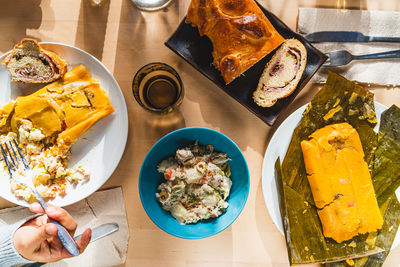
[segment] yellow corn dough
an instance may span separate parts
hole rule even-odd
[[[99,82],[91,77],[85,66],[80,65],[67,72],[62,80],[58,80],[46,86],[30,95],[19,97],[15,100],[4,106],[0,110],[0,128],[1,132],[13,131],[17,132],[21,120],[27,119],[31,121],[34,127],[39,129],[47,137],[56,137],[57,145],[68,148],[88,129],[95,123],[113,112],[114,110],[104,90],[100,88]]]
[[[341,242],[352,238],[357,235],[376,231],[382,227],[383,219],[378,206],[371,178],[367,164],[364,159],[364,154],[361,142],[357,132],[349,123],[340,123],[338,124],[328,125],[316,131],[310,136],[310,140],[303,140],[301,144],[308,179],[312,192],[315,203],[318,209],[318,214],[322,224],[324,236],[331,238],[340,243]]]

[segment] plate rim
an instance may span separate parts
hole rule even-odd
[[[102,185],[94,187],[93,192],[87,193],[80,199],[68,201],[58,206],[63,207],[68,206],[76,203],[88,197],[99,190],[111,177],[119,165],[122,158],[125,152],[129,131],[129,115],[127,109],[126,101],[121,89],[113,74],[109,70],[101,61],[94,56],[87,52],[82,49],[75,46],[63,43],[57,42],[39,42],[40,45],[54,45],[62,47],[66,47],[77,51],[84,54],[90,58],[102,68],[107,74],[118,90],[116,90],[118,95],[123,101],[123,105],[118,107],[119,113],[123,116],[122,120],[125,121],[126,129],[122,132],[123,136],[122,135],[123,148],[120,153],[116,162],[115,166],[111,168],[110,173],[107,178]],[[10,202],[19,206],[29,207],[31,205],[26,201],[16,202],[12,199],[5,198],[4,196],[0,196],[2,198]],[[0,55],[0,60],[7,56],[12,50],[12,49]],[[103,88],[109,95],[108,90]],[[43,86],[47,86],[47,83],[44,83]]]

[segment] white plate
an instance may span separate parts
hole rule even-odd
[[[115,112],[93,125],[71,148],[72,155],[68,162],[68,167],[72,167],[77,165],[81,165],[91,173],[90,180],[86,183],[79,185],[74,188],[71,186],[67,186],[67,194],[64,196],[58,196],[53,200],[49,202],[59,206],[64,206],[72,204],[87,197],[96,191],[107,181],[114,171],[118,164],[123,154],[126,143],[128,131],[128,117],[126,105],[124,97],[118,84],[112,75],[102,63],[94,57],[82,50],[72,46],[58,43],[47,43],[40,43],[43,48],[53,51],[68,62],[68,70],[81,64],[86,66],[92,76],[99,79],[101,87],[106,90]],[[11,83],[9,74],[7,70],[4,66],[0,66],[0,106],[7,103],[18,96],[31,94],[44,85],[37,85],[17,83]],[[27,202],[18,199],[10,192],[9,175],[5,170],[0,173],[0,196],[16,204],[23,206],[29,206]],[[7,53],[0,57],[1,62]]]
[[[306,104],[295,111],[281,124],[271,139],[265,153],[262,171],[262,188],[265,202],[271,217],[273,221],[281,233],[284,234],[281,216],[279,206],[278,194],[275,179],[275,162],[279,156],[282,163],[294,131],[298,124],[301,120],[302,114],[308,104]],[[375,109],[378,120],[378,125],[373,129],[377,132],[379,128],[380,119],[382,112],[388,108],[379,103],[375,102]],[[392,246],[393,248],[399,245],[400,239],[399,231],[398,231]],[[400,189],[398,189],[395,194],[400,198]]]

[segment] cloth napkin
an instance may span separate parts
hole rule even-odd
[[[80,234],[88,227],[93,228],[105,223],[118,223],[119,230],[110,235],[97,240],[89,245],[83,254],[77,257],[63,260],[55,263],[49,263],[43,266],[59,267],[63,266],[112,266],[124,263],[126,258],[127,248],[129,236],[129,231],[126,216],[126,212],[121,187],[97,192],[85,199],[75,204],[69,206],[65,208],[74,218],[78,224],[76,234]],[[12,224],[33,214],[26,207],[15,207],[0,210],[0,225]]]
[[[306,34],[318,31],[358,31],[370,36],[400,36],[400,12],[370,11],[360,10],[327,9],[319,8],[299,8],[298,30],[301,34]],[[321,68],[314,77],[313,82],[325,82],[327,77],[328,69],[332,70],[348,78],[346,79],[367,83],[391,86],[400,85],[400,59],[386,59],[382,60],[354,61],[347,66],[331,68]],[[313,45],[323,52],[345,49],[351,53],[357,55],[382,52],[400,49],[400,43],[341,43],[334,42],[330,43],[317,43]]]

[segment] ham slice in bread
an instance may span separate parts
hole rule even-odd
[[[10,73],[12,78],[11,82],[40,83],[45,83],[54,81],[63,76],[66,71],[67,63],[56,54],[40,47],[36,40],[30,39],[23,39],[21,42],[14,46],[13,50],[6,56],[1,64],[6,66]]]
[[[262,107],[270,107],[274,105],[277,100],[288,96],[295,90],[298,84],[306,66],[307,56],[306,48],[304,46],[301,42],[295,39],[287,39],[276,52],[272,59],[267,64],[260,79],[256,90],[253,94],[253,98],[256,104]]]

